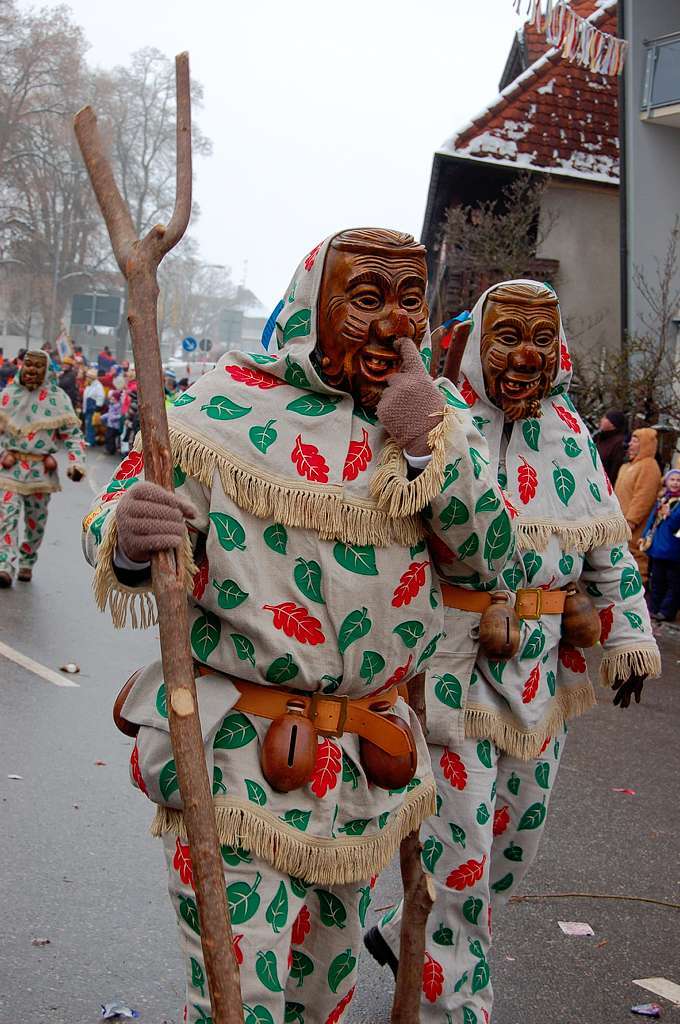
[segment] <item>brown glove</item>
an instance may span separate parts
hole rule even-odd
[[[14,455],[10,452],[6,452],[2,459],[2,468],[9,469],[13,467],[16,463],[16,459]]]
[[[186,532],[185,519],[194,517],[195,511],[191,504],[158,485],[146,481],[133,485],[119,501],[116,510],[116,520],[118,528],[118,545],[123,554],[133,561],[146,562],[154,552],[178,548],[183,543]]]
[[[46,455],[43,459],[44,470],[48,473],[52,473],[56,471],[57,467],[57,462],[55,458],[50,455]]]
[[[418,349],[410,338],[401,338],[394,343],[401,356],[402,362],[400,370],[390,377],[377,408],[377,413],[379,420],[398,445],[410,455],[419,456],[429,454],[430,450],[427,440],[430,431],[441,422],[445,405],[444,399],[423,365]]]
[[[625,680],[618,679],[613,682],[612,687],[616,692],[612,703],[623,709],[629,706],[634,696],[636,703],[640,703],[644,682],[647,676],[634,674]]]
[[[77,466],[72,466],[67,469],[67,475],[72,481],[77,483],[82,480],[85,476],[85,471]]]

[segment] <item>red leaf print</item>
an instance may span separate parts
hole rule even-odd
[[[555,411],[563,422],[564,422],[569,429],[576,433],[581,433],[581,427],[576,418],[566,409],[557,405],[553,402],[552,405]]]
[[[13,492],[9,491],[5,491],[3,495],[3,503],[7,503],[11,501],[13,496]]]
[[[40,402],[44,401],[48,394],[48,393],[47,389],[42,388],[44,389],[41,389],[38,395],[38,401]]]
[[[372,458],[372,452],[368,440],[368,432],[362,428],[362,437],[361,441],[354,440],[350,443],[343,471],[343,479],[351,481],[355,480],[360,472],[365,471]]]
[[[273,624],[275,629],[282,630],[289,637],[295,638],[298,642],[312,646],[325,643],[325,637],[321,629],[319,620],[310,616],[306,608],[289,601],[276,606],[264,605],[263,609],[273,612]]]
[[[131,774],[136,785],[143,794],[149,797],[148,790],[142,776],[139,764],[139,753],[136,741],[130,757]]]
[[[536,471],[532,465],[528,462],[524,456],[520,456],[522,463],[518,468],[518,485],[520,498],[523,504],[526,504],[535,497],[536,493],[538,480]]]
[[[490,1016],[488,1011],[484,1009],[483,1007],[482,1012],[484,1019],[484,1024],[490,1024]],[[491,907],[489,907],[490,912],[491,911]]]
[[[256,387],[262,390],[266,390],[281,386],[285,386],[286,382],[264,371],[248,367],[241,367],[237,365],[224,366],[225,371],[236,381],[244,384],[249,387]]]
[[[450,873],[446,880],[446,887],[460,891],[473,886],[482,878],[487,857],[485,854],[480,862],[473,859],[468,860]]]
[[[444,973],[441,964],[432,958],[430,954],[425,952],[425,962],[423,970],[423,992],[428,1000],[433,1003],[437,1000],[443,991],[444,981]]]
[[[318,448],[311,444],[302,443],[301,435],[298,435],[291,456],[291,461],[295,464],[298,474],[311,482],[322,483],[327,483],[329,478],[329,468],[323,456],[319,452]]]
[[[570,645],[561,642],[558,649],[560,662],[567,668],[577,673],[584,674],[587,669],[586,661],[581,651]]]
[[[10,396],[8,392],[6,392],[2,397],[2,405],[3,407],[8,405],[10,400]]]
[[[29,517],[26,521],[27,525],[30,530],[35,530],[37,525],[36,520],[31,517]]]
[[[341,767],[341,750],[331,739],[325,738],[318,744],[316,765],[310,784],[311,788],[317,797],[322,798],[331,790],[336,787]]]
[[[123,489],[114,491],[106,492],[101,495],[99,499],[102,503],[116,500],[123,496],[127,492]]]
[[[546,749],[547,749],[551,742],[552,738],[551,736],[548,736],[544,742],[539,752],[539,756],[544,753]]]
[[[35,432],[32,432],[27,435],[27,439],[28,441],[32,441],[35,438],[36,434]]]
[[[176,849],[173,861],[173,866],[178,873],[183,884],[189,885],[194,888],[192,863],[188,844],[183,844],[178,836],[176,843]]]
[[[4,536],[3,540],[6,545],[10,545],[12,542],[12,537],[11,535],[8,531]]]
[[[527,704],[534,700],[537,694],[540,680],[540,665],[536,665],[532,670],[524,686],[522,697],[522,703]]]
[[[440,761],[440,765],[443,771],[445,777],[452,787],[462,791],[466,788],[468,777],[466,768],[459,755],[445,748]]]
[[[464,375],[460,391],[461,396],[468,406],[472,408],[478,399],[478,396],[470,384],[467,378]]]
[[[505,805],[495,811],[493,825],[493,836],[501,836],[506,830],[510,821],[509,809]]]
[[[511,519],[513,519],[519,514],[518,510],[514,505],[511,500],[509,496],[505,491],[501,489],[501,491],[506,507],[510,514]]]
[[[431,553],[437,560],[440,564],[448,564],[452,563],[457,559],[457,555],[452,551],[448,547],[438,536],[432,534],[428,539],[428,547]]]
[[[143,469],[144,465],[143,454],[136,452],[131,452],[121,463],[114,477],[117,480],[127,480],[139,476]]]
[[[239,966],[243,964],[244,956],[240,946],[241,941],[243,938],[243,933],[233,935],[232,940],[232,947],[236,961]]]
[[[614,605],[613,603],[599,610],[599,616],[601,624],[601,628],[600,643],[605,643],[609,636],[613,623],[613,613]]]
[[[347,993],[333,1010],[326,1020],[325,1024],[339,1024],[345,1010],[350,1003],[354,995],[356,986],[352,986]]]
[[[563,370],[568,371],[572,369],[572,361],[566,344],[563,340],[560,347],[560,368]]]
[[[193,579],[193,596],[196,600],[200,600],[203,596],[209,579],[209,565],[207,556],[205,556],[199,565]]]
[[[310,933],[311,927],[310,913],[307,906],[303,905],[298,914],[293,924],[292,931],[292,944],[298,946],[303,944],[306,935]]]
[[[604,471],[604,477],[607,489],[608,495],[612,495],[613,491],[613,488],[610,480],[608,474]]]
[[[401,577],[400,582],[393,593],[392,606],[398,608],[411,603],[425,583],[426,579],[426,575],[425,570],[430,564],[429,560],[424,562],[412,562],[407,570]]]
[[[376,690],[371,692],[371,697],[374,697],[383,692],[400,683],[406,676],[410,669],[413,658],[410,654],[407,661],[404,665],[398,667],[390,678]]]
[[[311,271],[314,265],[317,256],[323,243],[320,243],[312,249],[306,257],[304,261],[305,270]]]

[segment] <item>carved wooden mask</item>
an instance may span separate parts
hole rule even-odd
[[[48,358],[46,353],[41,351],[28,351],[25,355],[20,375],[20,382],[27,390],[34,390],[41,386],[45,380],[48,363]]]

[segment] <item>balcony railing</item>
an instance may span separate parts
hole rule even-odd
[[[646,41],[647,51],[642,93],[641,109],[647,117],[657,117],[663,113],[661,108],[674,107],[680,104],[680,31],[651,40]]]

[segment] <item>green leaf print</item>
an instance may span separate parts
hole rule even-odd
[[[541,656],[545,646],[546,638],[540,621],[537,626],[531,633],[519,656],[521,660],[531,659],[534,660]]]
[[[267,1008],[259,1004],[252,1007],[243,1004],[244,1016],[244,1024],[275,1024],[274,1019]],[[203,1024],[200,1020],[195,1024]]]
[[[202,967],[198,960],[193,957],[190,957],[191,975],[191,985],[200,992],[201,996],[205,996],[205,975]]]
[[[249,851],[241,847],[224,844],[221,847],[221,855],[226,864],[233,867],[236,867],[243,863],[252,863],[252,857]]]
[[[503,852],[504,857],[509,860],[515,862],[520,862],[523,858],[523,848],[511,842],[510,844]]]
[[[454,993],[458,993],[463,987],[466,983],[468,979],[468,973],[467,971],[459,978],[454,987]],[[449,1013],[447,1016],[447,1024],[453,1024],[453,1020]],[[476,1023],[476,1016],[475,1021]]]
[[[508,782],[508,788],[511,793],[516,796],[519,792],[520,786],[521,781],[514,771],[513,771]]]
[[[565,453],[569,458],[574,458],[581,454],[583,450],[574,438],[564,436],[561,438]]]
[[[439,701],[449,707],[455,709],[460,709],[462,706],[462,687],[460,682],[453,674],[447,673],[442,676],[433,676],[437,681],[434,688],[434,694]]]
[[[636,613],[627,611],[624,611],[624,615],[627,619],[633,629],[643,631],[644,627],[642,618]]]
[[[484,555],[489,569],[493,571],[493,562],[503,556],[507,551],[512,538],[510,519],[505,509],[491,523],[486,534],[484,548]]]
[[[479,825],[484,825],[489,821],[490,817],[490,812],[486,804],[483,801],[478,807],[476,813],[476,820]]]
[[[538,785],[542,788],[548,790],[550,789],[550,766],[548,762],[539,762],[535,769],[535,778]]]
[[[248,661],[255,668],[255,650],[253,642],[247,637],[241,634],[233,633],[230,636],[238,658],[243,661]]]
[[[305,337],[309,335],[311,331],[312,310],[308,308],[297,310],[287,321],[283,330],[283,338],[284,344],[298,337]],[[302,386],[309,387],[308,383]]]
[[[377,424],[378,420],[377,416],[367,410],[363,409],[363,407],[357,403],[354,404],[353,415],[370,425],[374,425]]]
[[[308,561],[301,557],[297,558],[293,573],[294,580],[298,588],[306,598],[320,604],[326,604],[321,592],[322,572],[319,563],[313,560]]]
[[[426,541],[423,539],[414,545],[410,547],[410,557],[413,559],[419,554],[425,551],[427,547]]]
[[[235,581],[226,579],[220,584],[215,578],[212,582],[214,587],[218,592],[218,604],[220,608],[227,610],[233,609],[243,603],[250,596],[244,591],[243,591]]]
[[[320,919],[323,925],[327,927],[335,927],[339,929],[344,929],[347,918],[347,912],[345,907],[341,900],[333,893],[323,889],[315,889],[314,891],[319,900],[319,909]]]
[[[321,676],[321,682],[328,680],[322,688],[322,693],[329,695],[333,694],[340,686],[343,680],[343,673],[335,677],[328,674]]]
[[[224,719],[215,737],[213,748],[229,750],[238,749],[247,745],[257,738],[257,733],[250,721],[242,712],[232,710]]]
[[[278,934],[286,924],[288,917],[288,897],[285,883],[281,881],[273,898],[266,910],[266,920],[271,926],[274,933]]]
[[[350,783],[352,790],[356,790],[358,788],[359,778],[359,774],[358,770],[352,761],[344,751],[342,753],[342,781]]]
[[[525,419],[522,425],[522,432],[527,445],[534,451],[539,452],[540,426],[538,419]]]
[[[422,862],[427,871],[434,873],[436,865],[443,852],[443,844],[433,836],[429,836],[424,842],[421,853]]]
[[[440,522],[443,529],[448,530],[454,525],[461,525],[469,520],[469,512],[467,506],[458,498],[454,496],[440,515]]]
[[[470,897],[463,903],[463,914],[466,920],[473,925],[476,925],[483,907],[483,902],[480,898]]]
[[[610,556],[611,565],[614,566],[623,559],[624,555],[623,548],[620,546],[616,546],[611,549]]]
[[[455,395],[442,383],[436,385],[444,397],[447,404],[453,408],[461,409],[467,411],[468,409],[467,403]]]
[[[274,951],[258,951],[256,961],[256,973],[258,978],[264,987],[272,992],[279,992],[283,991],[278,977],[276,957]]]
[[[291,888],[292,892],[300,899],[304,899],[308,890],[311,886],[311,883],[306,883],[302,880],[293,876],[289,876]]]
[[[452,946],[454,942],[454,935],[452,929],[440,923],[438,927],[432,934],[432,941],[438,945],[447,946]]]
[[[359,836],[363,834],[367,826],[371,820],[370,818],[359,818],[350,821],[338,830],[349,836]]]
[[[595,444],[591,438],[589,438],[587,443],[592,462],[595,469],[597,469],[597,449]]]
[[[201,406],[201,411],[205,413],[211,419],[222,421],[229,421],[243,417],[252,411],[252,407],[244,407],[235,403],[226,396],[212,396],[208,404]]]
[[[487,489],[477,501],[475,507],[475,513],[492,512],[497,511],[501,503],[500,499],[496,494],[493,489]]]
[[[286,368],[284,378],[288,384],[296,388],[307,389],[312,387],[302,367],[289,356],[286,356]]]
[[[180,915],[190,928],[198,935],[200,935],[200,926],[197,906],[195,900],[190,896],[181,896],[179,902],[179,907]]]
[[[213,766],[212,793],[213,797],[219,794],[226,794],[227,788],[223,781],[223,771],[217,766]]]
[[[267,802],[267,796],[265,791],[260,784],[253,780],[245,779],[245,784],[249,800],[254,803],[260,806],[265,806]]]
[[[179,465],[175,465],[173,469],[173,487],[176,489],[182,486],[186,480],[187,476],[186,472]]]
[[[299,809],[291,809],[284,814],[280,819],[290,826],[302,832],[306,831],[311,817],[311,811],[303,811]]]
[[[362,657],[362,661],[360,669],[360,677],[366,681],[366,685],[370,685],[373,683],[375,676],[382,672],[386,664],[385,660],[379,653],[372,651],[365,651]]]
[[[108,513],[104,513],[95,519],[90,526],[90,530],[97,544],[101,544],[102,538],[101,532],[107,517]]]
[[[329,966],[328,973],[328,984],[332,991],[336,994],[340,984],[346,978],[355,970],[357,963],[357,959],[352,955],[351,948],[348,947],[345,951],[336,956]]]
[[[450,823],[450,828],[452,835],[452,840],[454,844],[457,844],[464,848],[466,847],[466,833],[462,827],[454,823]]]
[[[263,425],[256,425],[250,428],[248,435],[251,442],[261,453],[266,454],[268,450],[276,441],[278,437],[278,432],[274,429],[275,419],[271,419]]]
[[[502,685],[503,681],[502,676],[507,664],[507,661],[488,661],[488,666],[492,677],[498,684]]]
[[[599,597],[603,596],[602,592],[595,583],[590,583],[586,585],[586,592],[591,596],[595,597]]]
[[[367,608],[363,607],[348,614],[342,623],[338,635],[338,642],[339,652],[343,655],[351,644],[364,637],[368,634],[372,627],[372,622],[368,615]]]
[[[258,871],[252,886],[242,881],[233,883],[227,886],[227,897],[232,925],[240,925],[251,919],[256,913],[260,904],[260,897],[257,891],[262,880],[262,875]]]
[[[273,660],[266,672],[266,677],[267,681],[279,684],[283,684],[288,682],[295,678],[299,673],[299,668],[289,653]]]
[[[176,399],[173,403],[173,408],[179,408],[187,405],[195,401],[195,396],[190,395],[188,392],[185,392]]]
[[[292,949],[292,961],[290,971],[290,977],[297,982],[297,988],[302,987],[305,977],[311,975],[314,970],[314,963],[307,955],[296,949]]]
[[[555,674],[552,670],[548,670],[546,677],[546,680],[549,692],[551,696],[554,696],[556,691],[556,678]]]
[[[425,346],[420,349],[420,355],[424,368],[429,372],[431,364],[432,354],[432,350],[429,346]]]
[[[524,566],[527,582],[531,583],[541,568],[543,563],[542,557],[534,551],[528,551],[523,554],[522,559]]]
[[[480,740],[477,745],[477,755],[480,762],[486,768],[490,769],[492,765],[491,744],[489,740]]]
[[[333,555],[338,564],[348,571],[361,575],[370,576],[378,575],[376,564],[375,548],[371,545],[352,545],[339,542],[333,547]]]
[[[529,807],[523,814],[518,827],[518,831],[523,830],[533,830],[539,828],[544,822],[546,815],[546,809],[545,802],[541,803],[536,802]]]
[[[157,691],[155,704],[157,712],[161,717],[167,719],[168,717],[166,688],[164,683],[162,683]]]
[[[641,576],[637,568],[628,565],[623,571],[621,576],[619,589],[621,598],[624,600],[633,596],[640,592],[643,586]]]
[[[552,473],[555,490],[560,501],[567,507],[575,491],[576,487],[575,479],[572,473],[568,470],[554,463],[555,467]]]
[[[241,551],[245,550],[246,546],[245,542],[246,538],[245,532],[242,526],[235,518],[225,513],[209,513],[208,517],[212,522],[214,526],[220,546],[227,551],[231,551],[237,549]]]
[[[333,412],[341,399],[340,397],[330,396],[323,396],[310,393],[310,394],[298,397],[287,405],[286,409],[308,417],[319,417]]]
[[[390,812],[383,812],[378,819],[378,827],[381,831],[385,826],[390,815]]]
[[[561,573],[565,576],[569,576],[573,570],[574,564],[574,559],[571,555],[564,553],[559,562],[559,568]]]
[[[423,624],[416,620],[408,620],[399,624],[393,629],[393,633],[397,634],[401,639],[407,648],[413,649],[425,633],[425,628]]]
[[[304,1005],[294,1002],[286,1001],[285,1006],[284,1024],[305,1024],[304,1017],[303,1016],[305,1009]]]
[[[263,538],[267,546],[273,551],[279,554],[286,555],[287,551],[288,535],[285,527],[281,524],[275,523],[264,530]]]
[[[480,960],[476,965],[473,972],[471,989],[473,995],[488,986],[490,975],[489,965],[486,960]],[[497,887],[493,886],[494,890]]]
[[[479,547],[479,538],[477,534],[473,532],[459,547],[457,553],[459,558],[464,560],[465,559],[473,556],[477,551]]]
[[[418,658],[416,664],[417,669],[433,656],[435,652],[439,641],[444,635],[442,632],[434,636],[428,643]]]
[[[476,1014],[473,1010],[468,1007],[463,1007],[463,1024],[479,1024],[478,1018]]]
[[[512,872],[509,872],[491,886],[492,890],[497,893],[505,891],[511,887],[514,880],[514,876]]]
[[[474,425],[479,432],[483,437],[485,433],[484,429],[485,425],[491,422],[489,419],[484,418],[481,416],[476,415],[472,417]]]
[[[362,928],[365,927],[367,913],[371,903],[372,897],[370,885],[357,890],[361,894],[358,908],[359,920]]]
[[[515,592],[523,581],[524,574],[519,565],[513,565],[513,566],[502,571],[502,576],[504,581],[508,587],[512,592]]]
[[[445,492],[459,477],[460,473],[459,474],[458,466],[462,460],[462,457],[458,457],[454,463],[447,464],[445,468],[443,485],[442,486],[441,493]]]
[[[597,502],[601,502],[601,493],[599,487],[595,481],[590,480],[588,483],[589,489],[592,495]]]
[[[159,780],[159,787],[163,797],[167,802],[174,791],[179,791],[179,784],[177,776],[175,760],[171,760],[165,764],[160,773]]]

